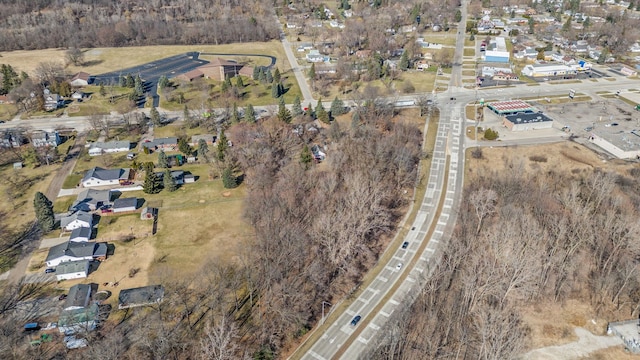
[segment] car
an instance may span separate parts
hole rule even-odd
[[[67,298],[67,294],[61,294],[58,298],[59,301],[65,300]]]
[[[356,315],[352,320],[351,322],[351,326],[356,326],[361,319],[361,315]]]
[[[398,263],[396,266],[396,270],[400,270],[402,268],[403,264],[404,263]]]
[[[408,247],[409,243],[410,242],[406,241],[402,244],[402,249],[406,249]]]
[[[57,270],[54,268],[47,268],[46,270],[45,268],[45,273],[50,274],[48,273],[53,273]]]
[[[113,210],[111,209],[102,209],[101,212],[103,214],[109,213],[113,213]]]
[[[586,127],[584,130],[584,131],[589,132],[593,130],[593,127]]]

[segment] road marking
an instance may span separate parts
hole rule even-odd
[[[429,251],[433,253],[435,252],[435,250],[431,248],[426,248],[426,251]]]
[[[385,311],[380,311],[380,315],[384,316],[385,317],[390,317],[391,314],[389,313],[383,312]]]
[[[416,281],[416,280],[410,277],[405,278],[407,279],[407,281],[411,283],[415,283]]]
[[[398,305],[401,304],[397,301],[393,299],[389,300],[390,303],[394,305]]]
[[[380,276],[379,275],[378,279],[383,282],[387,282],[388,280],[387,278]]]
[[[361,336],[359,336],[358,339],[358,341],[364,344],[368,344],[369,340],[364,338]]]
[[[315,352],[311,350],[310,349],[309,354],[316,359],[321,360],[326,360],[325,358]]]
[[[381,327],[377,325],[372,322],[367,326],[369,327],[376,331],[380,329]]]

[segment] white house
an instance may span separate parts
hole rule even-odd
[[[88,152],[90,156],[96,156],[105,153],[127,152],[130,150],[131,144],[129,141],[111,141],[107,142],[96,142],[89,144],[89,148]]]
[[[311,50],[306,55],[306,61],[309,62],[315,63],[319,62],[323,62],[325,57],[324,56],[320,54],[319,50],[315,49]]]
[[[80,261],[74,261],[66,262],[62,263],[56,267],[56,277],[58,281],[75,279],[82,278],[86,278],[88,275],[90,264],[90,260],[82,260]]]
[[[85,187],[106,186],[111,185],[119,185],[121,181],[128,181],[130,173],[130,169],[126,168],[110,169],[105,169],[96,167],[87,171],[81,182],[82,186]]]
[[[137,198],[120,198],[115,200],[114,200],[113,204],[112,209],[114,213],[133,211],[135,211],[137,207]]]
[[[64,262],[86,260],[102,260],[106,259],[107,253],[107,247],[106,243],[88,242],[66,242],[50,248],[45,261],[48,267],[55,267]]]
[[[80,72],[76,74],[75,74],[70,81],[70,84],[75,87],[87,86],[91,75],[85,72]]]
[[[48,146],[50,147],[54,147],[58,146],[61,142],[60,136],[57,131],[51,132],[40,130],[35,130],[30,133],[29,137],[31,142],[34,147],[44,147]]]
[[[69,241],[76,242],[87,242],[91,238],[92,228],[86,227],[80,227],[75,229],[71,232],[71,233]]]
[[[87,212],[83,211],[78,211],[70,215],[62,218],[61,218],[60,222],[61,228],[62,228],[68,231],[71,231],[75,229],[84,227],[86,228],[90,228],[94,225],[92,223],[93,219],[93,215]]]

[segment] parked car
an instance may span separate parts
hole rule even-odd
[[[111,213],[114,211],[111,209],[103,209],[102,208],[101,213],[105,214],[106,213]]]
[[[396,266],[396,270],[400,270],[401,269],[403,265],[402,263],[398,263]]]
[[[409,244],[408,240],[407,242],[406,240],[402,245],[402,249],[407,249],[407,248]]]
[[[45,268],[45,273],[53,273],[57,270],[54,268],[47,268],[46,270]]]
[[[58,298],[59,301],[65,300],[67,298],[67,294],[61,294]]]
[[[360,320],[361,320],[361,315],[356,315],[352,320],[351,322],[351,326],[353,326],[357,325]]]

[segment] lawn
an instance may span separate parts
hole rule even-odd
[[[87,86],[82,89],[89,97],[81,102],[73,102],[66,106],[68,116],[86,116],[96,114],[102,115],[109,114],[113,109],[127,111],[131,109],[127,107],[130,102],[127,95],[133,91],[133,89],[115,86],[111,87],[109,86],[105,87],[105,94],[103,97],[99,92],[99,86]]]
[[[54,207],[53,206],[54,212],[55,213],[63,213],[67,212],[76,199],[78,197],[74,196],[65,196],[63,197],[57,197],[56,199],[52,199]]]
[[[439,44],[453,46],[456,44],[456,32],[448,33],[439,32],[437,33],[430,32],[428,33],[421,34],[421,37],[424,37],[424,41],[426,42]]]
[[[7,121],[11,120],[18,112],[18,107],[13,104],[0,104],[0,120]]]
[[[465,48],[463,51],[463,56],[474,56],[475,54],[475,49],[473,49]]]
[[[95,75],[124,69],[171,56],[193,51],[216,53],[260,54],[276,56],[277,60],[276,64],[283,72],[290,69],[280,41],[272,41],[268,42],[242,43],[219,45],[181,45],[151,46],[84,49],[85,66],[70,65],[65,71],[69,74],[73,74],[79,71],[84,71]],[[24,71],[34,76],[35,69],[39,63],[54,61],[65,64],[65,49],[45,49],[43,50],[23,51],[1,52],[2,63],[10,64],[18,71]]]

